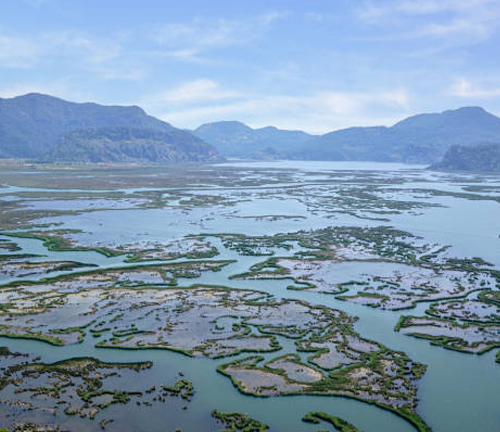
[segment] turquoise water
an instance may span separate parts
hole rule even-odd
[[[388,215],[390,222],[362,220],[347,214],[337,214],[330,218],[326,213],[312,214],[303,203],[289,195],[277,200],[273,191],[273,198],[263,194],[229,207],[194,208],[187,212],[172,208],[140,210],[100,211],[51,219],[63,223],[64,228],[84,229],[83,241],[133,242],[139,240],[170,241],[188,234],[225,232],[251,234],[270,234],[337,225],[355,225],[370,226],[386,224],[420,235],[430,242],[452,246],[452,254],[460,257],[480,256],[500,268],[500,204],[492,201],[473,201],[449,197],[429,198],[424,201],[445,205],[439,208],[419,209],[417,215],[407,213]],[[168,402],[144,410],[130,403],[126,407],[111,406],[99,414],[94,422],[84,420],[79,430],[96,430],[100,418],[125,418],[125,424],[109,424],[105,430],[119,430],[163,432],[181,428],[183,432],[195,432],[216,430],[210,418],[211,410],[244,412],[270,425],[271,432],[316,431],[319,427],[300,422],[301,417],[308,411],[324,411],[344,418],[366,432],[407,432],[415,430],[410,424],[389,412],[362,402],[338,397],[296,396],[261,398],[245,396],[238,392],[229,379],[217,373],[215,368],[218,363],[229,361],[194,358],[163,350],[127,351],[95,348],[91,337],[81,344],[62,347],[54,347],[40,342],[0,338],[0,346],[41,355],[43,361],[50,362],[72,357],[90,356],[107,361],[154,361],[154,367],[141,375],[141,383],[171,382],[173,376],[180,370],[193,382],[196,393],[187,410],[182,410],[182,403],[173,398]],[[359,318],[354,327],[360,334],[383,343],[393,349],[405,351],[412,359],[428,365],[428,369],[419,386],[419,413],[435,432],[487,432],[500,430],[500,365],[494,362],[495,351],[479,356],[459,353],[432,346],[428,342],[408,337],[392,331],[401,314],[422,315],[428,306],[424,302],[411,311],[397,312],[379,310],[337,300],[331,295],[285,289],[290,280],[228,280],[229,276],[246,271],[252,264],[262,261],[264,257],[245,257],[224,248],[219,240],[210,238],[222,253],[213,259],[234,259],[238,261],[216,273],[206,272],[198,279],[179,280],[179,285],[189,285],[194,282],[266,291],[278,298],[292,298],[340,309]],[[295,169],[304,172],[347,170],[368,170],[392,178],[408,176],[409,180],[403,187],[421,187],[457,191],[470,180],[470,176],[461,177],[462,182],[445,183],[450,177],[421,171],[420,167],[363,163],[356,164],[281,162],[275,163],[258,163],[260,168]],[[44,255],[40,260],[72,260],[95,264],[105,268],[123,265],[123,257],[107,258],[95,252],[48,252],[38,240],[14,239],[26,252]],[[338,277],[351,278],[352,274],[369,272],[369,268],[348,263],[338,267]],[[254,217],[272,215],[303,215],[299,219],[261,220]],[[281,338],[282,346],[292,343]],[[245,162],[245,169],[256,166]],[[61,416],[61,422],[73,421]]]

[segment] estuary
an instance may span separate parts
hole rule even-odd
[[[267,430],[274,432],[336,430],[331,415],[364,432],[432,431],[437,432],[485,432],[499,429],[500,326],[500,177],[492,175],[452,174],[427,171],[421,166],[400,164],[283,161],[279,162],[237,162],[197,166],[97,166],[29,168],[0,167],[0,426],[12,431],[33,430],[214,432],[221,430]]]

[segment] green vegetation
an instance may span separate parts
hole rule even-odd
[[[267,425],[251,418],[247,416],[249,415],[238,413],[224,413],[214,410],[211,416],[224,424],[224,429],[221,429],[217,432],[268,432],[269,430]]]
[[[12,277],[17,277],[48,274],[54,272],[68,272],[76,268],[89,267],[96,267],[98,265],[71,261],[49,261],[35,262],[20,261],[16,262],[12,262],[4,263],[0,268],[0,274],[8,275]]]
[[[25,253],[27,254],[0,254],[0,263],[2,263],[10,261],[23,260],[31,258],[36,258],[40,256],[40,255],[33,254],[29,254]]]
[[[127,404],[133,401],[138,405],[150,406],[167,401],[166,396],[177,396],[189,401],[193,394],[192,382],[184,378],[171,387],[162,386],[145,389],[141,383],[141,377],[135,378],[134,374],[140,374],[152,367],[152,362],[118,363],[109,363],[90,358],[72,358],[50,364],[40,363],[38,358],[34,358],[30,355],[10,352],[6,347],[0,347],[0,360],[3,366],[0,378],[0,392],[8,387],[14,387],[16,392],[1,394],[2,413],[13,423],[6,423],[14,432],[42,430],[58,430],[58,415],[74,416],[80,419],[94,420],[99,413],[114,404]],[[53,412],[54,419],[39,425],[34,423],[39,421],[36,412]],[[99,421],[101,428],[115,420],[108,417]],[[80,422],[69,423],[76,431]],[[24,406],[23,411],[19,413],[18,406]]]
[[[500,291],[481,291],[478,296],[479,299],[485,302],[490,302],[499,306],[500,306]]]
[[[65,234],[72,234],[80,232],[79,230],[56,230],[49,233],[51,234],[44,234],[44,232],[14,232],[4,233],[4,235],[20,238],[31,238],[43,241],[43,245],[50,251],[94,251],[100,253],[105,256],[108,257],[123,255],[125,252],[119,252],[108,248],[96,247],[86,247],[73,245],[71,241],[64,237]]]
[[[496,324],[467,322],[461,323],[448,319],[433,318],[409,316],[402,316],[395,327],[395,331],[401,331],[410,336],[422,339],[429,340],[432,345],[439,346],[448,349],[466,353],[482,354],[500,346],[500,325]]]
[[[0,390],[11,384],[24,384],[17,393],[26,394],[31,398],[38,395],[43,395],[56,401],[67,414],[77,413],[84,417],[88,415],[92,418],[96,415],[98,411],[114,403],[126,403],[130,401],[130,396],[139,394],[122,390],[106,388],[105,383],[108,377],[115,376],[120,376],[120,371],[129,370],[139,372],[152,366],[152,362],[134,363],[106,363],[90,358],[73,358],[50,364],[23,362],[19,361],[7,367],[3,373],[0,382]],[[1,354],[5,359],[26,358],[22,355],[3,350]],[[93,402],[101,396],[106,396],[106,400],[102,402]]]
[[[369,172],[359,175],[348,172],[303,173],[291,170],[259,170],[212,166],[203,169],[111,166],[22,166],[25,173],[0,167],[3,182],[27,187],[40,186],[48,189],[14,192],[15,200],[0,200],[0,225],[18,229],[11,234],[42,240],[51,251],[93,250],[107,256],[121,256],[135,265],[110,268],[109,260],[99,259],[106,267],[88,271],[72,269],[72,274],[4,284],[0,306],[0,332],[13,337],[32,338],[59,345],[86,341],[80,348],[87,351],[89,345],[130,350],[166,349],[192,356],[219,358],[245,353],[280,352],[263,357],[238,356],[236,361],[218,367],[243,393],[260,397],[295,394],[353,398],[386,409],[410,421],[420,431],[430,430],[418,413],[417,385],[426,367],[411,360],[407,355],[364,338],[353,330],[354,318],[341,311],[293,300],[278,300],[267,293],[196,284],[177,287],[210,271],[219,271],[232,261],[201,260],[216,256],[219,243],[241,255],[266,257],[261,259],[242,259],[237,271],[250,270],[232,278],[290,279],[291,289],[329,293],[370,306],[391,309],[414,306],[415,302],[458,297],[464,305],[469,293],[479,289],[478,300],[490,306],[500,304],[495,285],[500,285],[500,275],[489,263],[478,257],[453,258],[453,249],[431,243],[406,231],[368,222],[361,228],[353,218],[387,220],[395,214],[413,214],[438,205],[440,195],[464,199],[490,199],[479,190],[468,193],[441,190],[432,195],[433,188],[412,189],[400,185],[419,175],[391,175]],[[162,209],[192,222],[191,235],[164,238],[146,224],[134,224],[125,240],[98,235],[109,227],[92,227],[93,214],[85,232],[65,228],[76,227],[84,212],[104,209],[123,219],[131,218],[131,207],[150,221],[145,209]],[[193,396],[192,384],[183,378],[151,383],[151,374],[147,374],[149,390],[118,384],[91,388],[72,399],[103,409],[110,403],[145,405],[163,401],[167,395],[180,397],[171,404],[181,404]],[[461,306],[449,311],[434,303],[429,310],[451,325],[452,332],[493,331],[490,312],[482,315]],[[265,224],[274,235],[217,234],[213,240],[214,226],[242,226],[245,221],[238,218],[253,218],[250,233]],[[299,201],[302,220],[277,207],[276,213],[252,203],[267,199]],[[472,346],[459,334],[440,334],[429,336],[455,350]],[[342,213],[351,224],[303,231],[321,218],[321,226]],[[23,254],[0,255],[1,264],[29,257]],[[277,284],[237,282],[239,287],[265,286],[270,293]],[[248,426],[246,417],[228,425],[228,431]],[[42,396],[47,386],[21,383],[18,388],[37,389]],[[351,276],[335,271],[337,265],[356,268]],[[79,416],[79,406],[65,406],[59,411]],[[46,226],[19,226],[36,222],[39,217],[65,217],[40,221]],[[148,260],[163,260],[163,264],[138,264]],[[198,261],[165,262],[182,257]],[[73,210],[42,210],[59,206]],[[401,332],[416,330],[399,324]],[[99,203],[81,211],[93,199]],[[123,357],[142,355],[123,351]],[[494,344],[492,332],[486,345]],[[484,345],[472,347],[481,353]],[[65,191],[70,186],[80,191]],[[363,271],[365,265],[375,271]]]
[[[297,290],[312,290],[335,295],[340,299],[359,303],[367,306],[395,310],[412,308],[419,302],[437,300],[461,298],[476,290],[492,289],[500,279],[498,272],[491,268],[491,264],[478,257],[466,258],[450,257],[446,246],[424,243],[417,237],[407,232],[384,226],[370,228],[342,226],[315,230],[258,237],[232,236],[228,234],[220,234],[226,246],[248,254],[276,247],[286,247],[295,242],[305,250],[296,252],[293,257],[272,257],[252,265],[248,271],[231,276],[231,279],[291,279],[295,284],[287,288]],[[334,270],[335,264],[341,262],[378,262],[396,265],[391,274],[379,275],[360,274],[359,280],[341,281],[331,277],[329,272]],[[413,270],[409,271],[400,265],[411,266]]]
[[[78,240],[71,237],[83,232],[79,230],[59,229],[48,231],[14,231],[3,233],[12,237],[37,239],[43,241],[43,245],[50,251],[95,251],[107,257],[113,257],[127,254],[125,261],[129,263],[154,260],[168,260],[181,258],[194,259],[200,259],[211,258],[219,254],[218,249],[206,243],[203,243],[200,238],[192,236],[174,243],[168,244],[161,247],[155,246],[152,247],[146,246],[129,247],[125,248],[121,246],[112,247],[92,246],[86,246],[80,245]]]
[[[13,242],[9,242],[8,240],[4,239],[0,239],[0,249],[4,249],[12,252],[13,251],[18,251],[22,249],[17,244]]]
[[[347,397],[370,403],[391,411],[410,422],[421,432],[429,432],[430,429],[416,412],[417,397],[416,390],[416,383],[425,372],[427,366],[411,361],[404,353],[391,350],[375,342],[360,338],[353,330],[351,322],[341,312],[325,332],[314,333],[310,331],[300,335],[300,340],[296,342],[297,350],[308,351],[315,353],[307,360],[317,368],[301,362],[300,358],[287,355],[278,357],[264,363],[262,357],[254,356],[241,359],[218,366],[217,370],[230,378],[235,386],[243,393],[263,397],[278,395],[309,394]],[[276,333],[284,335],[283,330],[276,329]]]
[[[334,426],[335,429],[341,432],[363,432],[355,427],[355,426],[339,417],[330,415],[323,412],[309,412],[303,417],[302,421],[311,423],[318,424],[322,421],[329,423]]]
[[[11,331],[11,327],[6,325],[0,325],[0,336],[3,337],[21,339],[29,339],[36,340],[49,343],[50,345],[60,346],[64,345],[64,341],[60,338],[49,335],[43,334],[40,332],[24,332],[26,333]]]
[[[180,379],[172,386],[162,386],[163,389],[168,393],[172,395],[179,396],[184,399],[190,401],[194,394],[194,390],[193,385],[190,380],[184,379]]]

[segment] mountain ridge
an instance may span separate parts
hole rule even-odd
[[[0,157],[24,158],[42,160],[74,160],[77,153],[86,159],[154,161],[219,161],[218,150],[223,156],[256,159],[284,159],[397,162],[431,164],[441,159],[452,145],[472,146],[484,143],[500,142],[500,118],[479,107],[463,107],[436,113],[422,113],[405,118],[391,126],[358,126],[337,130],[316,136],[299,130],[280,129],[274,126],[253,128],[239,121],[226,121],[206,123],[191,131],[179,129],[148,114],[139,106],[102,105],[92,102],[77,103],[38,93],[30,93],[13,98],[0,98]],[[117,156],[106,149],[103,143],[117,151]]]
[[[219,148],[220,152],[228,156],[244,157],[267,156],[271,157],[275,155],[280,158],[312,160],[346,160],[418,163],[428,164],[438,161],[450,146],[457,144],[473,145],[485,142],[500,142],[500,119],[482,108],[473,106],[448,110],[438,113],[422,113],[405,118],[391,126],[373,126],[367,127],[357,126],[336,130],[320,135],[311,135],[301,131],[289,131],[276,129],[280,135],[280,141],[273,141],[272,137],[256,146],[256,132],[267,128],[253,129],[241,122],[215,122],[202,125],[194,130],[195,134]],[[284,134],[289,132],[304,133],[297,139]],[[230,126],[234,129],[228,133],[226,126]],[[267,153],[263,152],[268,147]]]
[[[137,106],[103,105],[91,102],[77,103],[38,93],[30,93],[14,98],[0,98],[0,156],[36,159],[46,159],[57,156],[58,152],[53,153],[53,149],[60,144],[62,137],[74,131],[78,131],[115,127],[140,129],[170,134],[163,144],[168,152],[170,161],[185,160],[186,151],[182,150],[183,143],[188,144],[197,143],[200,153],[192,160],[212,160],[217,152],[214,148],[189,132],[178,129],[168,123],[149,115],[141,108]],[[117,154],[115,160],[128,160],[129,156]],[[66,144],[75,151],[75,143],[71,143],[66,139]],[[172,152],[174,148],[181,152],[178,159]],[[156,139],[154,145],[158,147],[162,143]],[[79,145],[85,145],[79,136]],[[138,145],[146,145],[144,141]],[[158,154],[163,154],[160,148]],[[166,139],[167,135],[162,136]]]
[[[281,154],[286,154],[290,152],[290,147],[298,147],[314,136],[302,131],[281,129],[274,126],[267,126],[260,128],[253,128],[241,122],[232,120],[206,123],[193,130],[194,134],[217,148],[222,155],[230,157],[253,157],[278,156]],[[245,145],[250,147],[246,149]]]
[[[500,141],[500,119],[480,107],[463,107],[453,110],[447,110],[440,113],[432,113],[418,114],[404,119],[389,127],[383,126],[363,128],[358,127],[338,130],[322,135],[307,142],[307,148],[297,155],[301,158],[327,160],[363,160],[416,163],[431,163],[440,159],[451,145],[474,145],[483,142],[489,142]]]

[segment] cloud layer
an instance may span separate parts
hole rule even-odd
[[[87,100],[115,104],[139,104],[149,112],[177,125],[192,128],[206,121],[237,119],[255,126],[273,125],[319,132],[357,125],[390,124],[409,114],[425,111],[438,111],[466,104],[482,105],[495,113],[500,113],[500,60],[497,54],[500,41],[500,0],[385,0],[322,2],[288,1],[285,9],[260,0],[239,2],[188,0],[169,7],[159,0],[144,0],[144,5],[110,0],[104,3],[93,0],[65,2],[54,0],[25,0],[2,3],[0,12],[5,19],[0,26],[0,97],[10,97],[28,91],[44,92],[79,101]]]

